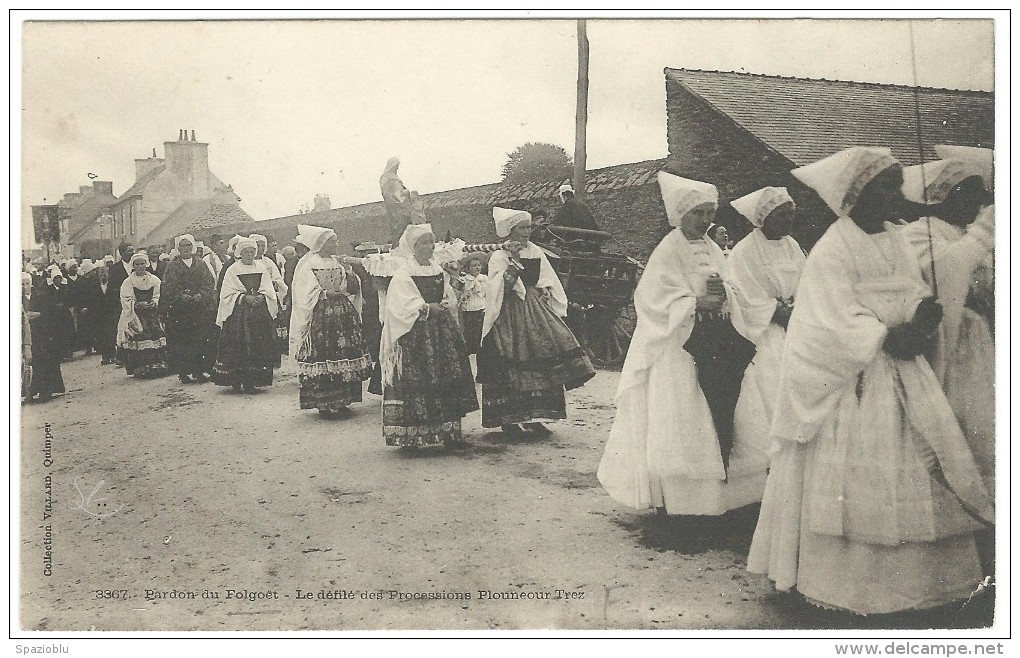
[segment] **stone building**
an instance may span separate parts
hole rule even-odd
[[[798,223],[794,234],[805,248],[812,246],[835,218],[817,195],[790,175],[789,171],[851,146],[887,146],[905,166],[922,162],[918,147],[917,105],[921,116],[920,135],[926,160],[937,159],[933,145],[944,144],[990,147],[994,145],[994,96],[991,92],[965,91],[846,81],[804,79],[742,73],[665,68],[669,157],[665,168],[675,174],[716,184],[721,195],[718,219],[730,229],[730,236],[741,237],[750,227],[726,202],[767,185],[786,186],[798,205]]]
[[[105,227],[109,237],[114,243],[129,242],[137,246],[162,243],[178,234],[189,224],[200,219],[221,222],[253,221],[239,205],[240,198],[209,169],[208,143],[197,142],[194,131],[181,130],[177,141],[164,142],[164,158],[157,158],[155,148],[151,157],[135,160],[135,183],[121,195],[110,208],[109,227]]]
[[[89,228],[98,225],[98,220],[109,213],[112,206],[117,200],[112,191],[113,185],[112,181],[102,181],[94,180],[91,185],[80,186],[77,192],[66,193],[56,205],[59,222],[59,242],[50,244],[50,256],[56,258],[66,258],[80,254],[83,241],[99,236],[89,234]]]

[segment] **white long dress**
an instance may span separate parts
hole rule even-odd
[[[716,515],[761,500],[768,466],[765,413],[756,385],[743,385],[735,414],[734,442],[728,469],[724,469],[719,442],[708,404],[699,386],[694,359],[683,347],[695,325],[696,296],[704,294],[706,279],[713,272],[726,274],[725,260],[720,248],[707,238],[692,242],[677,228],[655,247],[634,296],[638,320],[616,395],[617,413],[598,471],[598,478],[612,499],[636,509],[664,507],[669,514]],[[728,302],[734,327],[740,332],[745,331],[739,307]],[[753,364],[744,373],[744,382],[753,381]],[[726,283],[728,298],[733,299],[734,288]]]
[[[971,453],[936,378],[924,357],[897,360],[881,349],[889,328],[909,321],[926,290],[915,259],[899,231],[889,230],[869,236],[844,216],[827,231],[809,255],[800,281],[796,306],[788,330],[779,383],[776,410],[770,434],[774,456],[747,564],[750,572],[767,574],[781,591],[795,587],[814,603],[866,615],[932,607],[968,597],[982,579],[972,531],[983,527],[964,511],[957,497],[931,475],[926,464],[939,463],[945,480],[979,517],[994,518],[994,509]]]
[[[768,240],[760,229],[755,229],[734,247],[728,261],[732,278],[737,287],[736,302],[740,307],[749,340],[754,342],[757,350],[753,361],[755,379],[770,422],[774,410],[781,359],[787,330],[771,321],[781,300],[794,301],[806,257],[797,242],[789,235],[776,240]]]
[[[930,285],[932,276],[928,234],[929,221],[931,228],[931,245],[934,249],[939,301],[945,310],[931,364],[943,388],[977,461],[988,491],[995,493],[995,348],[990,324],[981,314],[967,306],[967,300],[973,289],[980,287],[985,276],[994,277],[992,258],[994,231],[994,208],[985,209],[977,221],[965,230],[937,218],[924,218],[903,228],[903,232],[918,259],[925,281]]]

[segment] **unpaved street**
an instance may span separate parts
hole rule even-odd
[[[568,394],[570,420],[554,423],[552,437],[517,442],[481,429],[477,412],[465,420],[466,449],[408,455],[383,445],[378,397],[369,394],[344,417],[327,420],[297,408],[297,378],[279,370],[274,386],[258,394],[236,394],[209,384],[181,385],[175,377],[137,382],[118,369],[81,356],[62,367],[69,393],[50,402],[22,406],[21,624],[25,630],[223,630],[619,628],[642,629],[856,627],[863,621],[814,609],[791,595],[772,593],[764,580],[743,570],[757,510],[749,507],[718,519],[657,519],[651,514],[619,508],[602,490],[594,476],[613,417],[612,396],[619,373],[602,372],[583,389]],[[868,624],[916,627],[977,624],[974,604],[964,610],[872,620]]]

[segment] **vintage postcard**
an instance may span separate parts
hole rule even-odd
[[[996,148],[998,40],[1008,37],[1008,15],[669,15],[408,17],[217,14],[212,21],[197,15],[19,16],[18,117],[11,144],[19,150],[21,325],[12,488],[17,494],[12,633],[26,649],[62,636],[240,633],[662,633],[770,637],[965,636],[972,654],[1006,629],[1009,594],[1004,483],[995,481],[995,207],[995,179],[1005,152]]]

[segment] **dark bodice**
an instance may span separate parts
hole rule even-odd
[[[412,276],[412,279],[417,287],[422,297],[426,303],[439,303],[443,300],[444,286],[444,276],[441,272],[440,274],[427,276]]]
[[[150,288],[146,290],[142,290],[138,288],[134,287],[133,290],[136,303],[137,302],[145,302],[147,303],[152,301],[153,294],[154,288]]]
[[[524,270],[519,275],[525,286],[530,287],[535,287],[538,283],[540,273],[541,259],[537,258],[529,259],[521,257],[520,262],[524,266]]]
[[[256,272],[254,273],[239,274],[238,278],[249,294],[258,294],[260,288],[263,275],[264,274]]]

